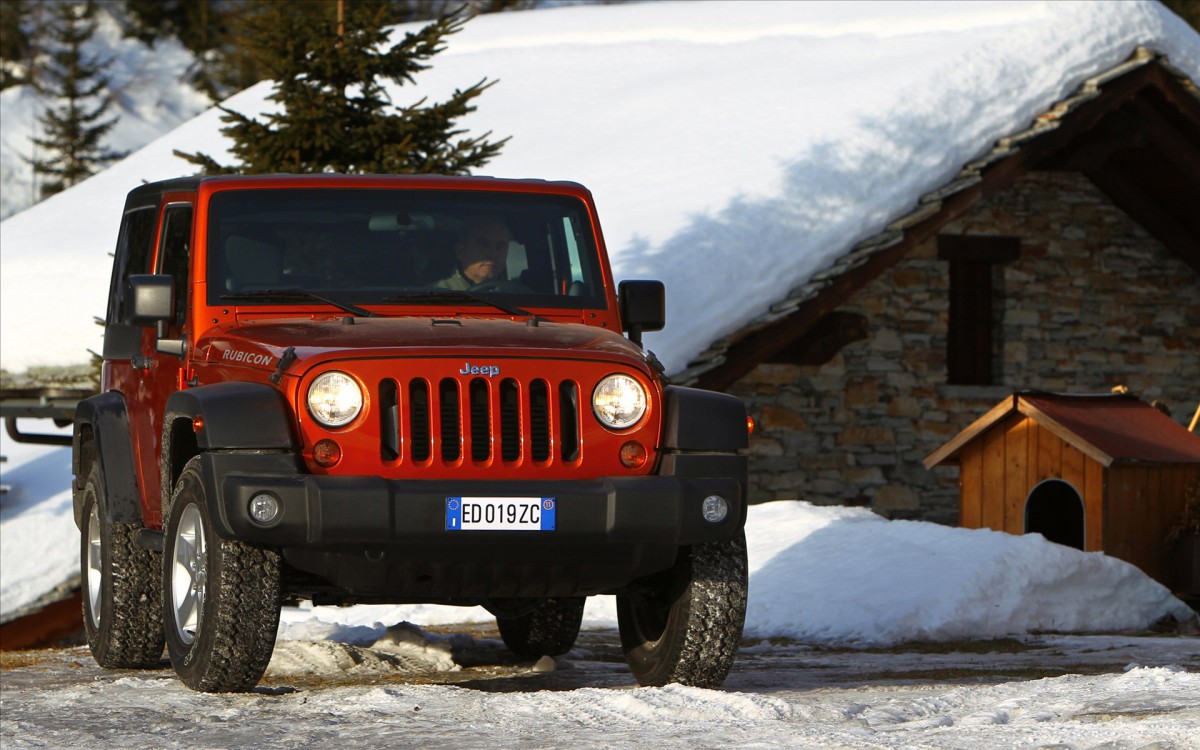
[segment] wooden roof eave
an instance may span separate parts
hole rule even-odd
[[[958,462],[959,454],[963,447],[988,430],[997,423],[1017,411],[1018,394],[1013,394],[987,412],[949,441],[922,460],[926,468],[930,469],[942,463],[954,464]]]
[[[922,196],[913,212],[892,222],[883,231],[856,244],[839,259],[734,334],[714,342],[683,371],[672,376],[676,383],[723,391],[758,365],[805,335],[821,318],[847,302],[851,296],[901,259],[909,251],[964,214],[980,200],[1007,188],[1040,160],[1062,148],[1081,133],[1096,125],[1112,108],[1130,102],[1147,86],[1162,86],[1165,79],[1178,79],[1181,73],[1149,51],[1140,48],[1131,59],[1084,82],[1074,94],[1056,103],[1027,129],[998,140],[990,151],[966,165],[950,182]],[[1193,99],[1195,85],[1185,80]]]

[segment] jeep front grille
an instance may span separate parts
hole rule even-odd
[[[431,463],[435,456],[448,465],[468,460],[476,464],[501,463],[506,465],[572,463],[580,459],[580,387],[571,380],[554,383],[539,378],[526,385],[515,379],[474,378],[468,381],[447,377],[433,382],[419,377],[404,383],[388,378],[379,384],[380,456],[386,462]]]

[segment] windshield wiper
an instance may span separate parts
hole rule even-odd
[[[243,299],[247,300],[264,299],[311,299],[331,305],[359,317],[378,317],[376,313],[349,303],[340,302],[310,291],[298,288],[283,288],[226,293],[219,297],[223,300],[232,300]]]
[[[435,291],[413,292],[400,295],[385,297],[383,302],[419,304],[429,302],[455,302],[470,301],[475,303],[494,307],[510,315],[528,317],[533,317],[534,314],[515,306],[506,305],[468,291],[443,289]]]

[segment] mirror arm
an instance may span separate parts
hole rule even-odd
[[[177,339],[161,338],[157,338],[155,344],[155,350],[161,353],[170,354],[182,358],[185,356],[187,348],[186,343],[186,337],[182,337]]]
[[[644,348],[642,340],[642,326],[639,324],[632,324],[627,328],[628,340],[640,348]]]

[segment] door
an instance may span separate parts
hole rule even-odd
[[[164,411],[167,397],[184,386],[185,356],[156,351],[156,343],[160,332],[148,327],[142,333],[141,354],[133,360],[135,392],[128,397],[131,430],[133,434],[135,458],[138,468],[143,515],[148,526],[159,528],[162,522],[162,493],[160,485],[161,443]],[[174,278],[175,298],[175,315],[162,332],[165,339],[186,339],[189,284],[189,263],[193,212],[191,203],[169,203],[163,210],[153,273],[170,275]]]

